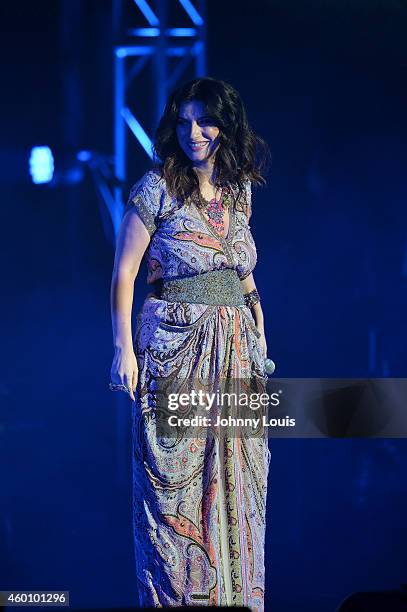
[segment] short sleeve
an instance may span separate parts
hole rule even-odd
[[[135,211],[141,219],[145,226],[150,236],[156,231],[159,220],[158,221],[162,198],[162,178],[155,172],[151,170],[144,174],[142,178],[131,188],[128,200],[124,210],[124,213],[131,209]]]

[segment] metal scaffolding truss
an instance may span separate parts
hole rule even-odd
[[[152,159],[152,140],[150,136],[155,129],[162,114],[168,94],[174,89],[183,76],[187,68],[193,67],[194,76],[206,75],[206,20],[204,0],[196,0],[195,5],[189,0],[157,0],[153,3],[145,0],[113,0],[114,38],[114,168],[116,183],[111,194],[105,191],[104,197],[112,219],[116,237],[123,213],[123,187],[127,179],[127,139],[135,137],[148,156]],[[151,100],[154,110],[154,125],[146,127],[142,125],[135,110],[130,108],[128,101],[129,86],[150,59],[153,72],[154,91],[151,91]],[[126,28],[129,10],[137,12],[139,17],[145,21],[144,27]],[[189,27],[169,25],[175,18],[175,8],[179,19],[180,6]],[[169,58],[175,58],[175,62],[170,71]]]

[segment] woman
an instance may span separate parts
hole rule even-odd
[[[194,428],[170,439],[157,436],[157,381],[167,384],[189,379],[210,386],[226,380],[254,379],[265,382],[264,362],[267,352],[262,308],[252,272],[258,258],[248,222],[251,214],[251,183],[265,184],[261,172],[268,155],[267,144],[250,130],[241,98],[230,84],[208,77],[188,82],[170,95],[156,133],[154,148],[157,163],[132,187],[119,233],[112,281],[111,302],[115,353],[111,373],[111,389],[127,390],[133,402],[133,512],[137,576],[141,607],[166,607],[186,605],[231,606],[246,605],[257,612],[264,609],[264,561],[265,507],[270,453],[265,436],[213,435],[207,431],[202,438]],[[134,282],[147,247],[148,281],[156,290],[148,295],[138,316],[133,350],[131,319]]]

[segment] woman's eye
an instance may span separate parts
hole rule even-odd
[[[215,121],[210,118],[207,118],[199,120],[199,125],[215,125]],[[183,126],[187,125],[187,122],[183,120],[177,120],[177,123],[175,123],[179,126]]]

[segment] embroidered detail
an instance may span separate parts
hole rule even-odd
[[[150,170],[144,174],[142,178],[137,183],[132,186],[125,209],[125,213],[130,209],[134,209],[138,214],[145,225],[150,236],[156,231],[157,227],[156,219],[159,213],[161,207],[162,195],[164,191],[164,179],[154,170]]]
[[[260,301],[260,296],[256,288],[251,291],[245,294],[244,293],[244,297],[245,305],[251,308]]]
[[[237,306],[244,305],[244,299],[240,282],[236,270],[232,269],[226,269],[222,270],[215,270],[192,276],[173,280],[164,281],[159,298],[171,302],[181,302],[185,301],[194,303],[198,303]]]
[[[130,194],[128,205],[129,208],[132,204],[139,215],[145,226],[150,236],[150,238],[157,228],[154,218],[150,211],[145,203],[141,194],[137,194],[133,199]]]

